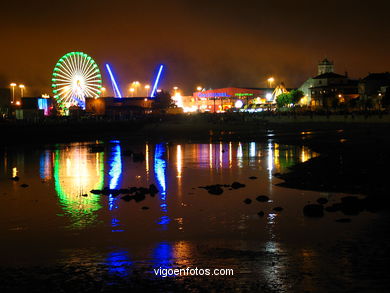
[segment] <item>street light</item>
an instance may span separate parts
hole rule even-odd
[[[135,96],[134,95],[135,88],[134,90],[134,88],[130,88],[131,97]]]
[[[149,95],[150,85],[145,85],[145,87],[144,87],[146,91],[146,95],[148,98]]]
[[[201,91],[202,89],[201,85],[200,87],[199,85],[196,89],[198,90],[196,91]]]
[[[15,91],[14,93],[15,89],[15,86],[18,84],[14,83],[11,83],[10,85],[12,89],[12,104],[14,101]]]
[[[272,85],[275,80],[273,77],[271,77],[267,79],[269,86],[269,88],[272,88]]]
[[[106,88],[104,87],[101,88],[102,95],[100,96],[104,97],[106,90]]]
[[[136,81],[132,82],[132,89],[133,87],[135,92],[138,96],[138,87],[140,86],[140,82],[139,81]]]
[[[20,84],[19,87],[21,91],[21,97],[22,99],[23,95],[25,87],[23,84]]]

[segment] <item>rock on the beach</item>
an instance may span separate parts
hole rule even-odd
[[[98,195],[102,194],[102,191],[100,190],[90,190],[90,193]]]
[[[327,199],[323,197],[319,198],[318,197],[317,202],[320,204],[324,204],[328,203],[328,199]]]
[[[80,196],[87,197],[88,197],[88,194],[83,194]]]
[[[324,214],[323,210],[324,210],[323,206],[319,204],[308,204],[303,208],[303,212],[306,217],[322,217]]]
[[[258,178],[255,176],[250,176],[249,179],[254,180]]]
[[[251,204],[252,202],[252,200],[248,198],[246,198],[243,202],[246,204]]]
[[[30,185],[24,183],[24,184],[19,185],[24,188],[28,187]]]
[[[219,195],[223,193],[223,188],[222,190],[221,185],[217,184],[215,185],[201,186],[198,188],[203,188],[207,190],[208,192],[209,193],[215,195]]]
[[[124,195],[126,196],[122,196],[121,199],[125,201],[129,201],[133,199],[133,196],[129,195]]]
[[[148,210],[150,208],[146,206],[144,206],[140,209],[144,210]]]
[[[149,190],[152,197],[153,196],[157,193],[159,192],[159,191],[155,185],[154,184],[150,184],[149,186]]]
[[[262,202],[267,202],[269,201],[269,197],[265,195],[259,195],[261,196],[257,196],[256,199],[257,201]]]
[[[281,207],[276,207],[272,209],[277,212],[280,212],[284,209]]]
[[[261,211],[256,214],[260,217],[263,217],[265,213],[262,211]]]
[[[245,187],[245,184],[243,184],[238,182],[234,182],[231,184],[231,188],[236,189],[242,188]]]
[[[332,205],[325,208],[326,211],[329,212],[336,212],[341,210],[342,204],[340,203],[336,203],[332,204]]]

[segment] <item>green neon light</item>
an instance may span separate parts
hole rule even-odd
[[[70,102],[72,104],[77,104],[85,108],[85,97],[88,96],[87,87],[82,88],[83,92],[79,95],[79,91],[72,91],[78,96],[69,96],[66,91],[58,92],[55,88],[59,86],[56,85],[58,73],[55,72],[60,72],[68,77],[61,77],[61,79],[66,79],[70,82],[71,77],[75,74],[77,74],[75,67],[82,68],[83,72],[81,73],[87,76],[92,76],[92,74],[95,74],[94,78],[87,81],[89,87],[94,89],[96,91],[102,87],[101,84],[103,83],[101,74],[98,66],[91,56],[83,52],[68,52],[59,59],[54,67],[52,77],[52,86],[54,94],[58,93],[55,97],[60,108],[64,109],[63,113],[68,113],[67,108]],[[81,66],[82,62],[90,62],[91,66]],[[75,64],[75,66],[65,66],[66,62],[71,62],[71,64]],[[98,98],[101,93],[100,91],[97,95]],[[81,56],[84,60],[77,57]],[[70,85],[73,90],[73,85]],[[68,61],[69,58],[72,61]]]
[[[55,190],[58,196],[59,202],[61,207],[67,215],[69,215],[71,222],[70,228],[75,229],[81,229],[96,223],[97,219],[96,211],[101,210],[100,198],[95,196],[82,197],[78,188],[83,187],[83,186],[73,186],[71,181],[70,185],[66,186],[66,180],[72,180],[72,174],[69,178],[64,170],[66,167],[66,160],[61,159],[61,155],[65,155],[67,153],[58,149],[55,153],[53,171]],[[99,173],[97,176],[97,181],[90,186],[84,186],[85,187],[89,187],[95,189],[102,189],[104,185],[104,154],[102,151],[101,153],[93,154],[98,156],[98,161]],[[71,186],[70,191],[65,189]],[[81,191],[86,193],[87,191]]]
[[[236,93],[235,96],[240,96],[238,97],[245,96],[253,96],[253,94],[251,93]]]

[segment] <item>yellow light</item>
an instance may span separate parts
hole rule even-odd
[[[145,98],[144,100],[146,103],[147,99],[147,98]]]
[[[274,82],[274,78],[272,77],[268,78],[267,81],[271,83]]]
[[[172,88],[176,91],[177,89],[178,91],[178,87],[176,86]]]
[[[21,104],[20,101],[17,101],[16,104],[18,106]]]
[[[12,87],[14,87],[18,84],[15,83],[11,83],[10,86]]]
[[[145,89],[150,89],[150,85],[145,85]]]
[[[19,88],[23,89],[21,88],[25,88],[26,87],[22,84],[20,84],[19,87]]]
[[[103,86],[101,89],[102,92],[105,92],[106,90],[105,86],[104,88]]]
[[[197,91],[201,91],[202,89],[201,85],[200,87],[199,85],[197,88]]]
[[[130,88],[130,92],[134,92],[136,90],[134,88]]]

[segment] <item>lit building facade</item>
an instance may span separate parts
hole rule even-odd
[[[198,110],[204,112],[206,111],[211,112],[224,112],[236,106],[247,107],[252,104],[274,104],[274,98],[272,94],[274,90],[273,88],[247,88],[230,87],[226,88],[199,91],[193,93],[193,102]]]

